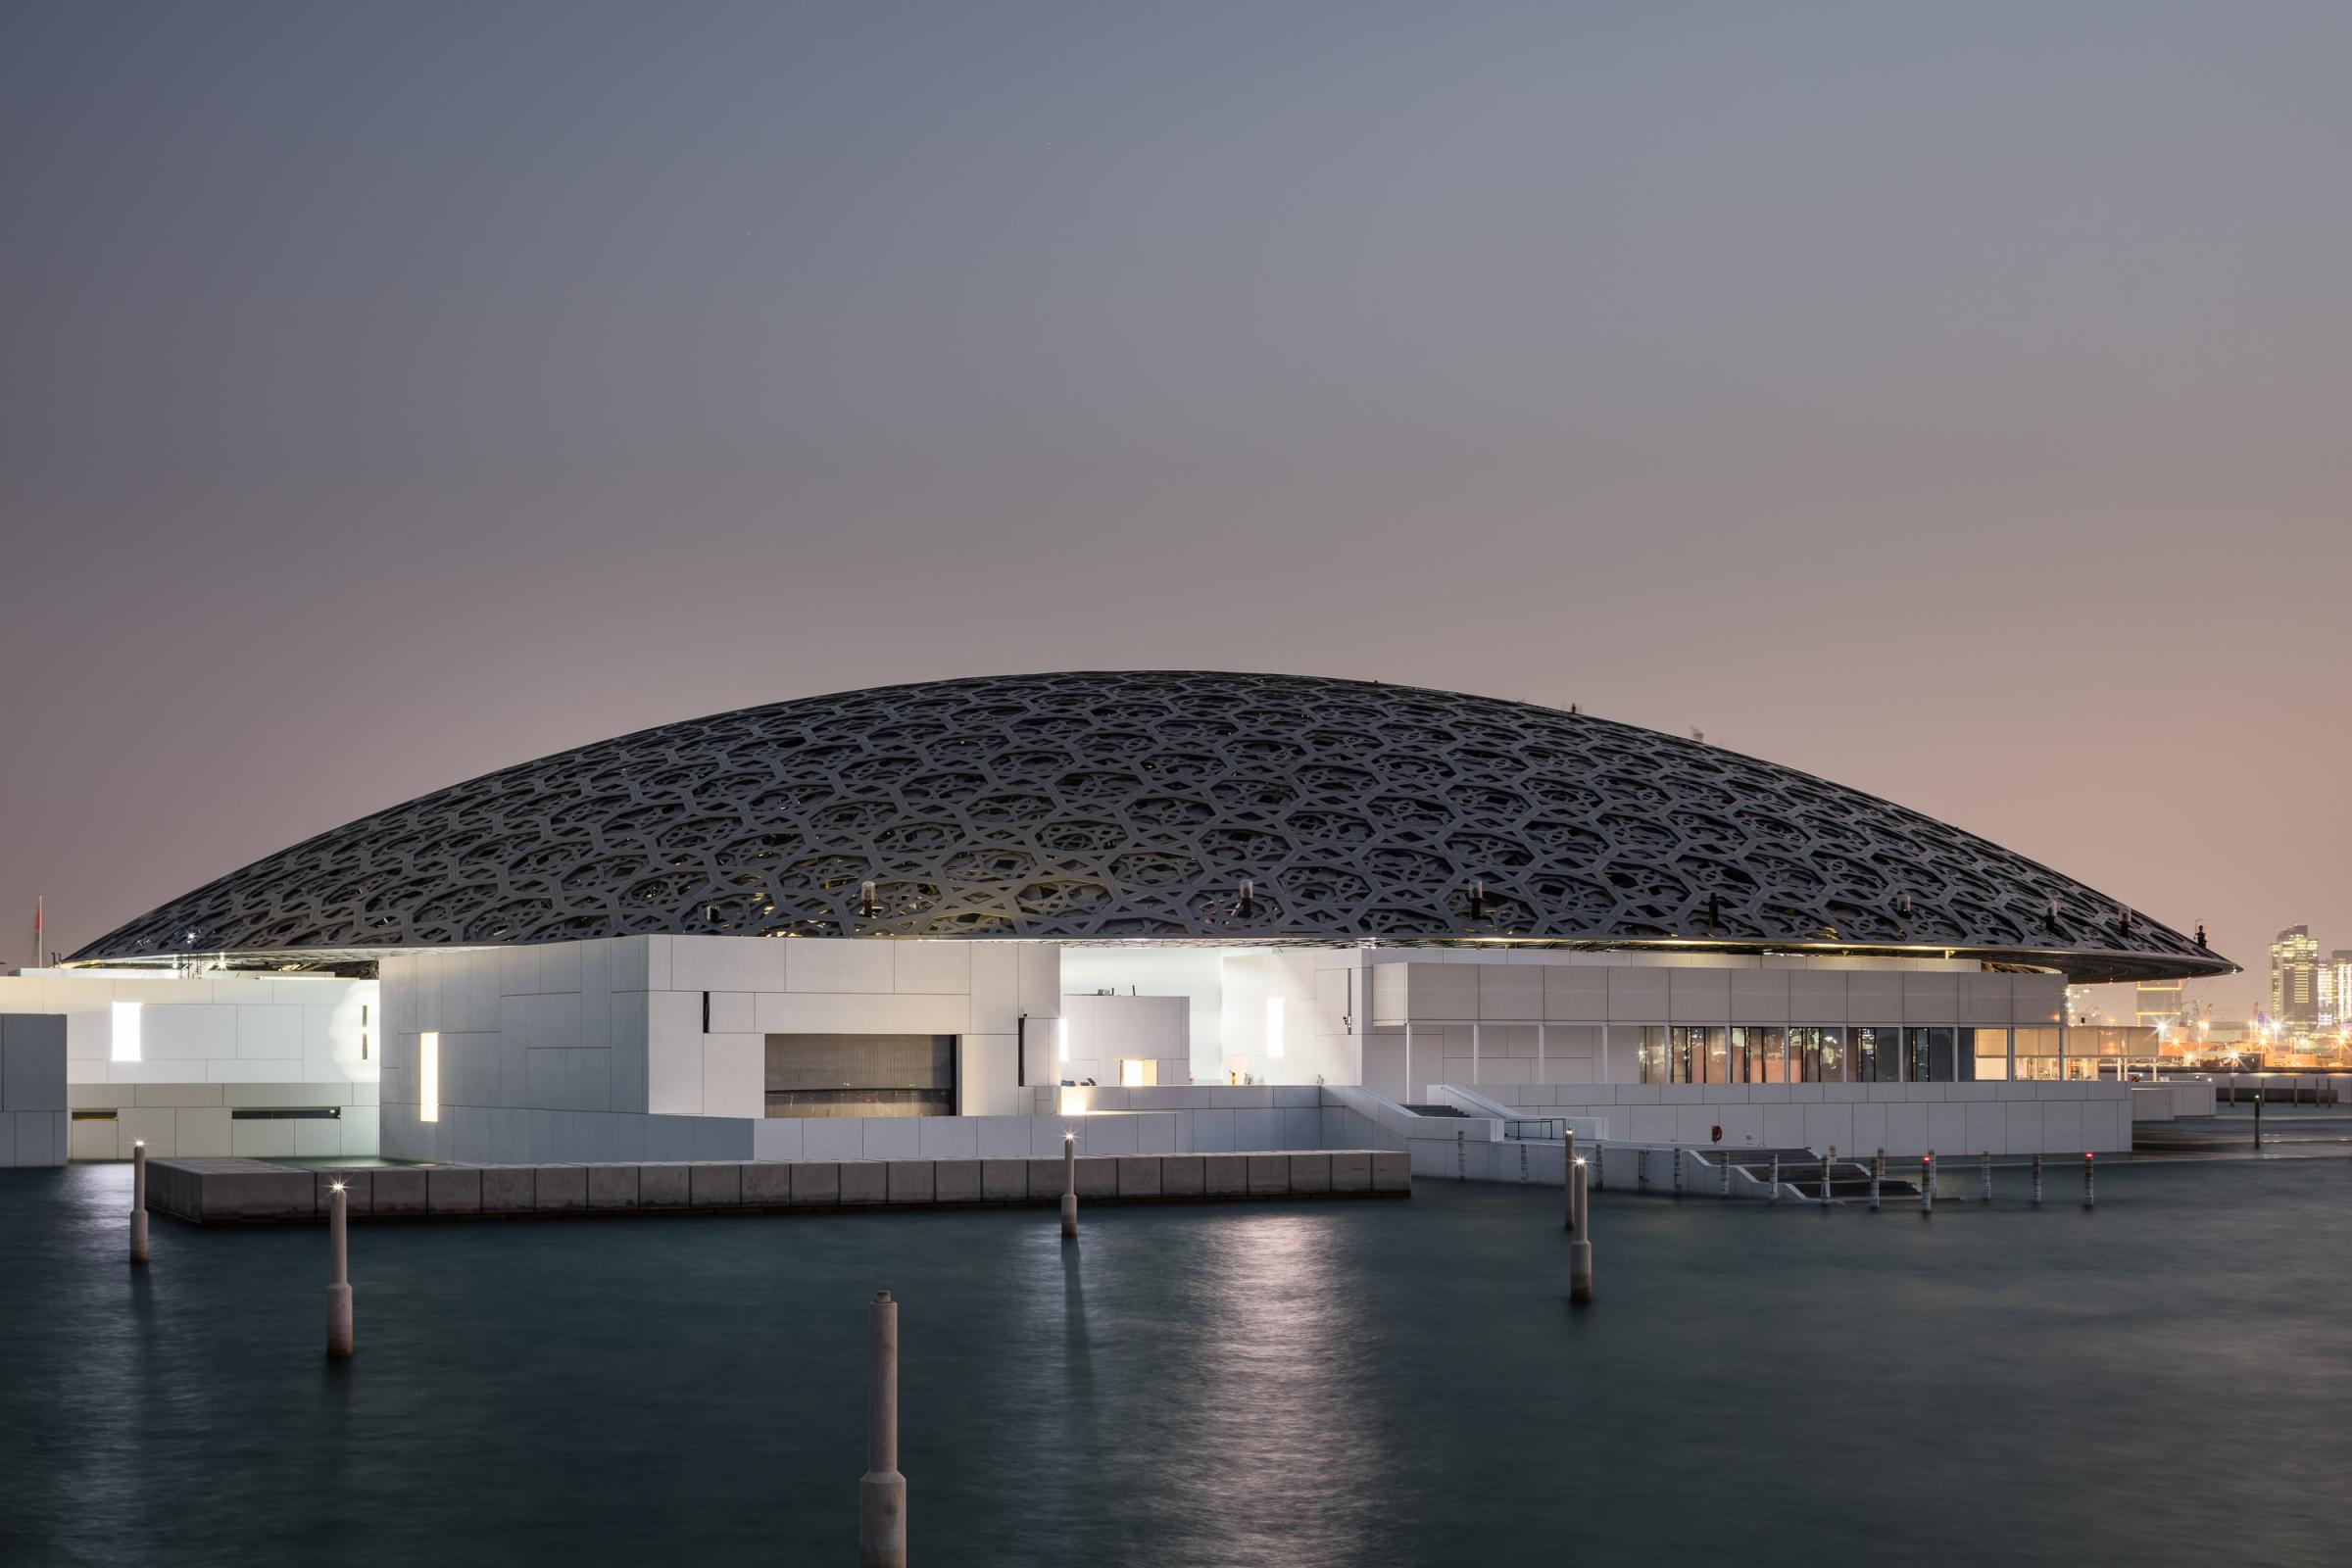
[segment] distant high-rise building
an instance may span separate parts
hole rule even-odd
[[[2135,987],[2135,1023],[2140,1027],[2167,1026],[2180,1022],[2184,1009],[2184,981],[2178,978],[2139,981]]]
[[[2352,950],[2339,949],[2333,951],[2328,960],[2320,967],[2322,1022],[2342,1025],[2352,1023]]]
[[[2315,1026],[2319,1020],[2319,947],[2303,924],[2282,929],[2271,948],[2270,1017],[2275,1021],[2285,1026]]]

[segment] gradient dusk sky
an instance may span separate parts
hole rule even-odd
[[[1523,698],[1686,732],[1886,796],[1988,836],[2211,940],[2250,973],[2191,990],[2242,1017],[2281,923],[2352,949],[2352,4],[123,4],[19,0],[0,11],[0,956],[25,957],[36,892],[63,950],[227,869],[374,808],[545,752],[713,710],[887,681],[1044,668],[1191,666],[1348,675]]]

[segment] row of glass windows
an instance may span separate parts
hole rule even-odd
[[[2098,1054],[2066,1053],[2065,1032],[2057,1028],[1833,1025],[1684,1026],[1641,1025],[1637,1054],[1640,1083],[1677,1084],[1939,1082],[2097,1077]]]

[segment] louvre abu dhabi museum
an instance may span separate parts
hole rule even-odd
[[[0,979],[0,1010],[66,1017],[72,1157],[122,1158],[135,1137],[160,1153],[372,1154],[422,1161],[844,1158],[1040,1152],[1073,1130],[1096,1152],[1410,1147],[1445,1110],[1446,1175],[1465,1171],[1509,1114],[1565,1119],[1608,1140],[2013,1152],[2129,1149],[2131,1109],[2108,1038],[2063,1025],[2067,984],[2230,971],[2203,944],[2038,863],[1917,812],[1771,762],[1571,710],[1358,681],[1217,672],[1085,672],[947,680],[784,702],[648,729],[462,782],[302,842],[136,918],[55,966]]]

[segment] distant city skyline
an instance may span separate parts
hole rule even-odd
[[[2337,602],[2352,570],[2343,408],[2352,407],[2352,211],[2339,201],[2352,8],[2094,3],[2059,8],[1240,7],[296,6],[15,7],[0,24],[0,175],[12,203],[10,353],[0,358],[1,958],[25,956],[36,894],[62,950],[292,841],[481,772],[633,729],[764,701],[943,675],[1102,667],[1284,669],[1570,705],[1795,766],[1969,829],[2209,941],[2245,971],[2187,992],[2240,1020],[2268,1003],[2268,948],[2284,920],[2352,935],[2352,865],[2334,821],[2352,741],[2310,711],[2347,677]]]

